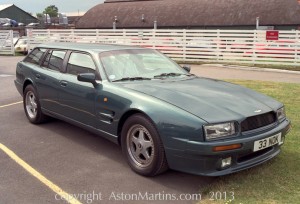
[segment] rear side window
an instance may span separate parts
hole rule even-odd
[[[83,73],[95,73],[96,67],[92,58],[89,54],[81,53],[77,53],[73,52],[75,53],[71,53],[67,66],[67,73],[74,75],[77,75]]]
[[[45,67],[53,70],[60,71],[63,65],[63,61],[66,53],[66,51],[56,50],[50,50],[47,54],[47,55],[44,62],[43,63],[43,67]]]
[[[23,60],[26,62],[32,63],[38,65],[39,65],[41,57],[42,57],[46,50],[47,49],[40,48],[36,48]]]

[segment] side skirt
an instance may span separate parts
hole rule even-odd
[[[105,138],[111,141],[116,144],[118,144],[118,136],[114,135],[96,128],[87,125],[72,119],[64,116],[60,114],[52,112],[52,111],[47,110],[43,108],[42,107],[42,112],[46,115],[53,117],[66,122],[84,129],[95,134]]]

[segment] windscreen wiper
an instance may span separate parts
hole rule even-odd
[[[124,77],[126,78],[122,78],[117,80],[112,81],[112,82],[127,81],[143,80],[153,80],[151,78],[141,77]]]
[[[154,78],[166,77],[169,76],[179,76],[183,75],[188,76],[194,76],[194,74],[190,74],[176,73],[162,73],[162,74],[154,76]]]

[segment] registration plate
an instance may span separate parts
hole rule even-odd
[[[283,142],[282,134],[280,133],[279,133],[275,135],[264,139],[260,140],[254,142],[254,149],[253,151],[255,152],[261,150],[262,150],[271,146],[273,146],[277,144],[282,144]]]

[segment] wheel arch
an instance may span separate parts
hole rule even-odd
[[[117,133],[118,137],[118,144],[121,145],[121,132],[124,125],[127,119],[133,115],[137,114],[141,114],[149,119],[154,124],[153,120],[144,112],[142,110],[136,109],[131,109],[127,111],[121,116],[121,117],[118,124],[118,129]]]
[[[23,84],[23,93],[24,95],[25,88],[29,85],[33,85],[33,83],[30,79],[26,79]]]

